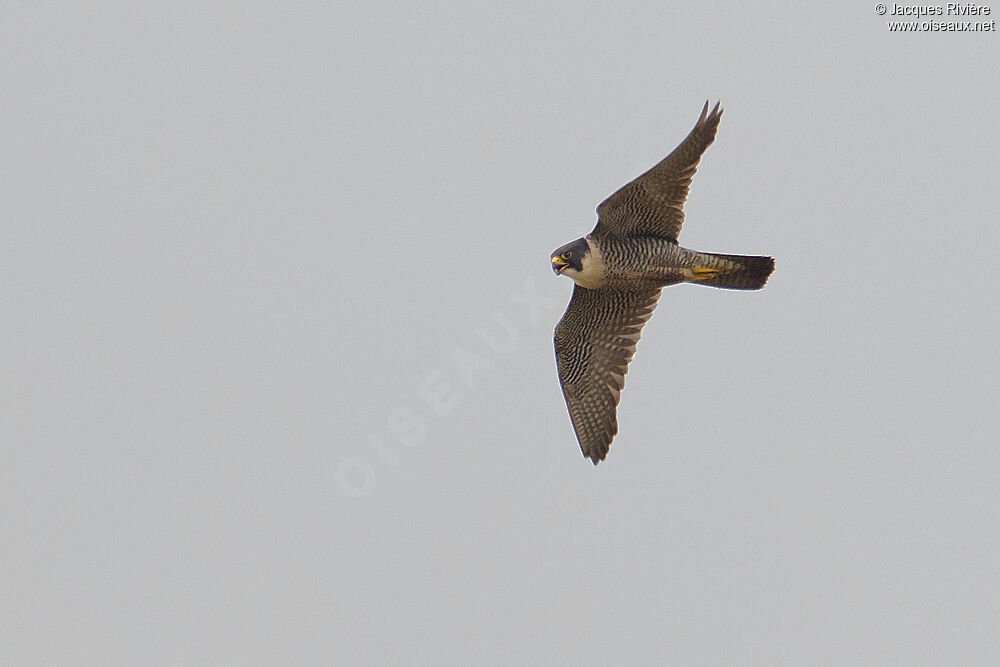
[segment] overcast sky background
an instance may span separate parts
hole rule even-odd
[[[0,468],[0,662],[7,664],[983,664],[1000,662],[1000,455],[998,451],[998,131],[997,32],[891,34],[871,2],[824,12],[803,3],[660,3],[369,4],[187,3],[7,4],[0,32],[0,254],[2,461]],[[773,255],[778,267],[765,290],[748,294],[684,285],[667,289],[643,336],[622,397],[619,433],[606,462],[594,468],[579,452],[556,379],[550,334],[573,288],[549,269],[549,251],[592,230],[596,203],[668,153],[690,131],[706,98],[724,102],[724,120],[694,179],[681,244],[706,251]]]

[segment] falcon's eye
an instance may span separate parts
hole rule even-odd
[[[564,259],[568,259],[572,257],[572,251],[567,251],[562,254]]]

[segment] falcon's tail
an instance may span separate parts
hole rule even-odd
[[[699,253],[698,261],[691,270],[693,275],[691,282],[715,287],[733,289],[760,289],[765,285],[774,268],[774,260],[770,257]]]

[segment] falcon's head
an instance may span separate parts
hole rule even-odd
[[[590,248],[588,243],[583,237],[572,242],[562,246],[554,251],[551,257],[551,265],[554,272],[558,275],[566,275],[571,277],[583,271],[583,266],[584,260],[590,253]]]

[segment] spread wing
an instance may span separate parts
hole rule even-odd
[[[618,430],[616,411],[628,366],[632,358],[643,327],[655,308],[662,288],[625,292],[586,289],[575,285],[572,298],[564,315],[556,327],[554,339],[559,379],[577,437],[584,455],[596,463],[606,457],[610,444]]]
[[[621,188],[600,204],[597,209],[599,220],[593,232],[598,235],[649,235],[662,237],[676,242],[684,220],[683,206],[689,191],[689,186],[702,154],[714,140],[722,112],[717,104],[709,113],[707,101],[698,121],[687,137],[665,158],[649,170]]]

